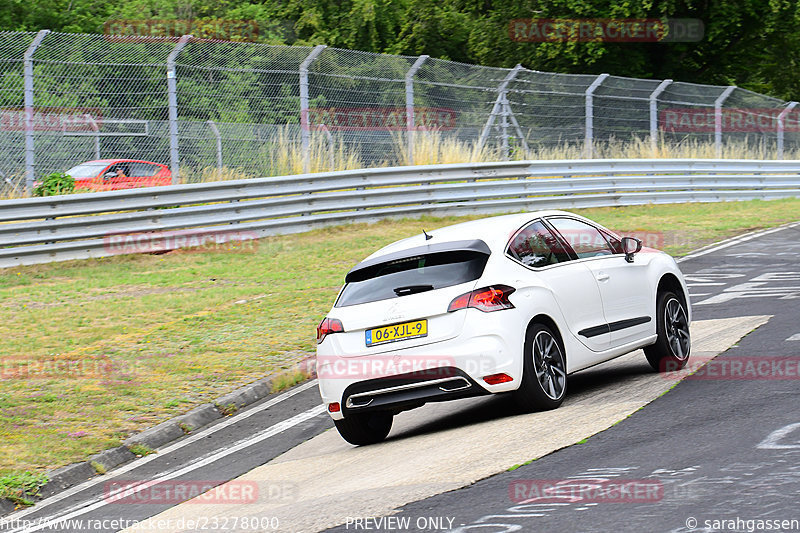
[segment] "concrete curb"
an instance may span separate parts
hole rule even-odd
[[[229,415],[270,395],[273,381],[277,376],[261,378],[227,394],[210,403],[202,404],[185,413],[147,429],[124,440],[123,445],[108,449],[89,457],[86,461],[75,463],[47,472],[48,482],[41,487],[37,495],[31,499],[36,502],[90,479],[100,474],[95,465],[99,466],[103,473],[139,457],[130,448],[137,445],[155,450],[215,421]],[[0,499],[0,516],[4,516],[16,510],[16,503],[7,499]],[[314,367],[309,362],[314,358],[307,358],[297,363],[289,372],[296,370],[308,370]]]

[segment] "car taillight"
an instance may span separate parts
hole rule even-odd
[[[321,343],[327,335],[335,333],[344,332],[343,326],[340,320],[336,319],[330,319],[326,317],[320,323],[317,328],[317,344]]]
[[[470,308],[474,308],[484,312],[489,312],[514,308],[513,304],[508,299],[509,295],[513,293],[515,289],[505,285],[493,285],[495,286],[486,287],[461,295],[452,300],[448,307],[448,312],[452,312],[461,309]]]

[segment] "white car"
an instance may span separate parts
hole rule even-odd
[[[556,409],[563,401],[567,388],[567,375],[641,348],[655,371],[682,369],[689,357],[691,313],[687,287],[675,261],[665,253],[645,247],[638,238],[621,237],[589,219],[564,211],[544,211],[480,219],[423,233],[386,246],[355,266],[349,273],[333,307],[317,328],[317,370],[321,398],[343,439],[355,445],[379,442],[389,434],[394,414],[432,402],[486,394],[511,393],[523,410]]]

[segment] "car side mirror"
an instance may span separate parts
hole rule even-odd
[[[108,179],[110,179],[116,177],[116,173],[114,172],[108,172],[104,174],[103,178],[107,180]]]
[[[631,264],[634,260],[634,254],[639,252],[642,248],[642,242],[640,239],[633,237],[623,237],[621,240],[621,246],[623,251],[625,255],[625,260]]]

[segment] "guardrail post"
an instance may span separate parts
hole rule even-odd
[[[34,111],[33,55],[43,40],[50,30],[41,30],[37,34],[23,56],[24,96],[25,150],[26,184],[26,190],[28,195],[32,194],[34,179],[35,181],[35,160]]]
[[[219,131],[214,121],[208,119],[207,124],[211,130],[215,137],[216,141],[216,155],[217,167],[220,172],[223,167],[222,147],[221,136]]]
[[[429,57],[428,55],[421,55],[410,68],[405,76],[406,119],[407,133],[407,157],[409,166],[414,164],[414,149],[415,125],[414,90],[413,79],[419,69]]]
[[[309,155],[310,143],[310,126],[308,114],[309,110],[309,100],[308,69],[311,64],[327,46],[325,45],[316,45],[300,65],[299,70],[300,111],[301,117],[301,140],[303,173],[308,173],[310,169]]]
[[[176,69],[175,62],[178,55],[191,39],[193,35],[184,35],[179,40],[175,47],[168,56],[167,61],[167,78],[169,133],[170,137],[170,165],[172,184],[177,184],[179,179],[179,161],[178,128],[177,90]]]
[[[521,64],[517,64],[507,75],[498,87],[497,91],[498,95],[495,101],[489,117],[481,133],[478,145],[481,149],[485,144],[491,129],[494,124],[497,115],[502,112],[504,121],[507,119],[506,110],[504,104],[506,100],[505,94],[508,86],[523,68]],[[503,138],[505,154],[507,154],[508,143],[507,130],[507,121],[504,125]]]
[[[653,157],[656,157],[657,153],[658,137],[658,104],[657,99],[674,80],[666,79],[661,82],[649,96],[650,128],[650,138]]]
[[[722,115],[721,108],[725,101],[736,88],[736,86],[728,86],[717,98],[714,103],[715,117],[715,142],[716,158],[722,158],[722,149],[721,145],[722,139]]]
[[[783,159],[784,143],[785,122],[785,118],[799,103],[793,101],[788,103],[786,107],[781,111],[777,118],[777,159],[779,160]]]
[[[591,158],[593,157],[593,95],[595,91],[610,74],[603,73],[596,78],[585,91],[585,153],[586,157]]]

